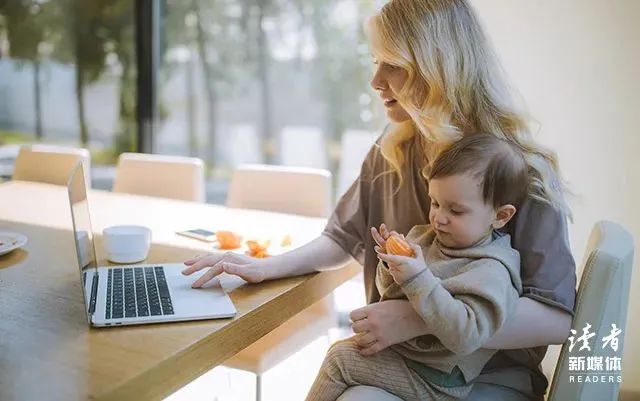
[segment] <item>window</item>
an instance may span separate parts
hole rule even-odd
[[[135,146],[136,65],[135,50],[133,1],[98,2],[51,0],[47,1],[4,1],[0,7],[0,145],[4,150],[0,155],[2,174],[10,175],[11,155],[17,152],[15,144],[41,142],[86,147],[91,151],[93,164],[100,171],[100,165],[112,165],[120,152],[133,150]],[[94,179],[99,179],[101,173],[94,171]]]
[[[240,163],[264,163],[329,168],[337,179],[340,175],[340,148],[345,135],[365,137],[364,151],[356,152],[362,158],[373,140],[370,132],[379,132],[383,117],[369,87],[372,71],[369,51],[362,28],[362,20],[373,11],[373,2],[353,0],[287,1],[198,0],[194,1],[168,0],[163,14],[162,63],[159,86],[159,120],[156,125],[155,152],[197,156],[206,160],[211,179],[209,197],[217,201],[224,200],[224,184],[234,166]],[[359,171],[360,160],[346,165]]]
[[[356,175],[362,157],[383,125],[384,114],[369,85],[372,72],[369,51],[362,28],[362,20],[374,11],[374,1],[348,0],[192,0],[139,1],[23,0],[0,4],[0,175],[9,176],[18,144],[40,142],[86,147],[91,151],[93,186],[110,190],[114,164],[120,152],[137,150],[139,143],[152,142],[152,152],[202,157],[208,165],[208,201],[223,203],[229,174],[238,163],[267,163],[328,168],[333,172],[340,193]],[[141,138],[139,100],[155,99],[156,117],[149,138]],[[159,43],[157,54],[151,54],[144,42],[140,44],[142,13],[159,28],[150,33]],[[150,89],[140,84],[146,54],[159,58],[158,69]],[[361,145],[349,153],[351,160],[341,159],[341,144],[345,141]],[[136,52],[136,35],[143,52]],[[159,8],[159,13],[151,12],[152,4]]]

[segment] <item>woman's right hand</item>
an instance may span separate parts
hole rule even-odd
[[[184,262],[187,267],[181,273],[185,275],[190,275],[193,273],[204,269],[210,267],[208,271],[205,273],[192,284],[192,288],[199,288],[203,285],[223,272],[238,276],[248,282],[253,283],[258,283],[265,280],[265,268],[267,268],[267,260],[255,258],[247,255],[229,252],[223,253],[215,253],[197,256]]]

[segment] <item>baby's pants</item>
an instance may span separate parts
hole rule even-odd
[[[471,389],[472,385],[457,387],[442,387],[425,381],[418,374],[408,367],[401,355],[389,348],[383,350],[371,356],[361,356],[358,347],[353,338],[349,338],[335,343],[330,348],[308,395],[306,401],[335,401],[349,386],[365,385],[378,387],[399,397],[406,401],[415,400],[453,401],[463,399],[467,396]]]

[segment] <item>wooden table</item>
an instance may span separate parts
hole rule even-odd
[[[0,230],[18,232],[26,235],[30,241],[24,248],[0,257],[0,400],[83,399],[114,400],[160,399],[232,356],[316,301],[356,274],[361,268],[353,261],[341,269],[252,285],[245,284],[232,291],[230,296],[238,311],[236,318],[229,319],[97,329],[88,327],[84,314],[66,188],[49,185],[23,182],[0,183]],[[209,244],[176,235],[175,231],[197,227],[232,230],[249,237],[277,239],[290,233],[296,247],[319,235],[324,225],[324,219],[248,210],[231,209],[219,206],[96,191],[90,191],[89,199],[94,234],[99,234],[105,227],[115,224],[141,224],[152,228],[153,238],[148,263],[178,262],[212,248]],[[99,264],[106,265],[99,235],[97,245]]]

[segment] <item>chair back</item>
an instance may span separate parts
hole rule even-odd
[[[113,188],[114,192],[124,193],[199,202],[205,202],[204,162],[198,158],[163,155],[132,153],[122,153],[119,158]]]
[[[254,209],[296,214],[314,217],[327,217],[331,211],[332,204],[331,174],[328,170],[311,168],[263,165],[240,165],[233,173],[226,204],[228,207]]]
[[[66,185],[71,174],[79,161],[82,162],[87,188],[91,188],[90,171],[90,154],[87,149],[43,144],[35,144],[31,145],[23,145],[20,149],[15,161],[14,170],[11,179],[16,180],[47,183],[57,185]]]
[[[548,397],[549,401],[617,401],[620,383],[615,380],[609,383],[609,376],[613,373],[597,373],[607,370],[607,362],[611,358],[621,358],[623,352],[634,250],[633,240],[630,234],[618,224],[606,220],[597,223],[592,231],[586,250],[583,270],[576,300],[576,305],[571,334],[574,338],[574,345],[571,352],[569,341],[563,345],[556,368]],[[613,330],[613,325],[622,332],[617,336],[618,349],[614,350],[611,343],[603,347],[603,338],[609,336]],[[583,329],[589,325],[589,333],[596,334],[588,339],[589,349],[581,349],[584,343],[578,340],[584,333]],[[592,361],[601,361],[602,365],[589,375],[589,357]],[[593,376],[607,378],[605,383],[592,381]],[[586,372],[590,382],[584,381]]]

